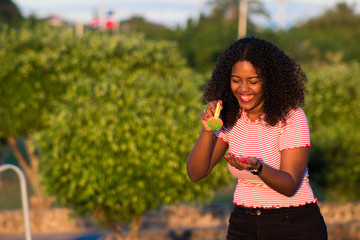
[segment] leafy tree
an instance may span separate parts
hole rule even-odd
[[[11,29],[4,27],[0,29],[0,44],[2,47],[0,54],[0,60],[2,63],[0,66],[0,101],[1,105],[0,112],[0,136],[7,139],[7,143],[10,145],[19,164],[25,173],[34,190],[35,195],[32,197],[31,202],[32,207],[43,207],[50,206],[52,200],[46,197],[43,189],[41,185],[41,178],[38,173],[38,158],[36,155],[32,140],[29,136],[34,132],[44,127],[45,123],[43,117],[43,113],[51,111],[55,102],[59,100],[68,82],[71,81],[71,75],[77,75],[80,71],[71,73],[62,70],[71,65],[69,58],[64,57],[65,53],[70,50],[64,45],[70,45],[73,35],[72,31],[68,30],[57,32],[45,27],[30,29],[26,24],[18,29]],[[26,151],[21,151],[21,136],[25,137],[25,141]]]
[[[150,62],[141,62],[121,58],[121,45],[117,51],[113,51],[113,46],[116,46],[117,37],[104,33],[91,31],[85,33],[83,37],[77,39],[72,28],[65,28],[53,27],[43,24],[30,28],[27,24],[18,29],[10,29],[5,27],[0,29],[0,43],[2,47],[0,54],[0,104],[0,137],[6,138],[14,153],[20,166],[24,171],[34,190],[34,195],[31,199],[31,207],[50,207],[54,198],[46,197],[42,184],[42,179],[39,174],[39,159],[35,151],[31,135],[47,126],[47,119],[43,117],[54,110],[54,106],[63,100],[63,95],[75,79],[79,79],[87,76],[98,80],[105,74],[112,71],[114,66],[121,67],[126,65],[128,69],[154,65]],[[24,138],[26,151],[21,151],[21,142]]]
[[[319,16],[312,18],[307,21],[292,28],[288,31],[276,31],[268,29],[261,33],[262,37],[266,38],[275,43],[283,49],[298,61],[304,64],[309,63],[313,64],[332,63],[341,60],[348,62],[359,59],[360,53],[360,46],[357,39],[360,37],[360,31],[359,27],[360,21],[360,15],[355,13],[355,8],[344,3],[340,3],[333,9],[329,9]]]
[[[231,1],[220,1],[216,0],[208,2],[212,8],[209,15],[201,14],[197,22],[189,19],[187,26],[183,33],[178,38],[179,46],[180,50],[184,53],[191,67],[192,67],[198,71],[206,73],[212,70],[218,57],[227,46],[237,39],[238,35],[238,31],[239,1],[229,0]],[[253,14],[262,14],[268,16],[259,1],[249,1],[249,17]],[[261,29],[251,22],[251,18],[248,18],[248,34],[252,35],[261,30]]]
[[[360,168],[357,166],[360,161],[360,146],[357,144],[360,140],[360,129],[359,125],[360,119],[360,91],[359,87],[360,81],[358,77],[360,73],[360,64],[356,62],[350,64],[338,63],[309,71],[309,83],[306,85],[309,92],[306,99],[307,101],[305,110],[308,117],[313,148],[309,168],[311,177],[312,166],[315,166],[315,180],[321,180],[327,191],[327,197],[329,200],[346,201],[360,200],[360,192],[357,190],[360,183]]]
[[[360,16],[356,15],[355,10],[355,5],[349,6],[345,2],[341,3],[338,3],[334,9],[329,9],[325,11],[323,15],[316,17],[310,19],[299,27],[316,30],[314,29],[330,30],[334,28],[334,27],[339,28],[354,29],[354,30],[358,28],[354,24],[358,23]]]
[[[12,0],[0,0],[0,23],[5,23],[11,26],[18,25],[23,19],[23,18],[17,6],[13,2]]]
[[[210,71],[213,67],[218,57],[227,45],[236,40],[237,32],[237,26],[232,24],[231,20],[227,19],[220,13],[213,13],[213,15],[209,17],[202,14],[197,24],[189,25],[184,33],[178,41],[179,43],[179,47],[188,60],[190,66],[197,70],[197,71],[204,72]]]
[[[189,65],[197,71],[205,73],[212,70],[217,59],[226,46],[235,41],[238,35],[239,0],[229,0],[223,1],[216,0],[207,2],[212,10],[209,14],[201,14],[198,20],[188,19],[187,24],[184,28],[179,26],[174,29],[170,29],[161,25],[155,24],[148,22],[142,17],[133,17],[120,23],[122,32],[141,32],[147,38],[160,40],[164,39],[177,42],[179,46],[180,51],[187,60]],[[251,21],[251,15],[258,14],[269,17],[260,1],[253,0],[249,2],[248,35],[258,34],[256,33],[262,30]]]
[[[173,40],[176,34],[173,30],[163,25],[159,24],[152,23],[145,20],[143,17],[139,16],[134,16],[129,19],[120,22],[120,32],[123,34],[128,33],[132,33],[134,32],[144,34],[144,36],[148,39],[152,39],[161,40],[165,39],[169,40]]]
[[[349,6],[345,3],[338,3],[335,9],[329,9],[321,16],[311,19],[302,26],[309,38],[312,34],[311,42],[313,46],[317,48],[320,53],[320,60],[331,62],[334,54],[341,54],[342,59],[347,62],[350,62],[354,60],[358,60],[360,55],[360,47],[357,40],[360,36],[360,29],[357,27],[360,23],[360,14],[356,14],[353,6]],[[332,55],[328,56],[330,52]]]
[[[73,83],[67,91],[63,101],[56,105],[56,111],[47,117],[48,127],[36,135],[36,142],[42,158],[40,165],[48,191],[56,195],[62,202],[71,207],[79,214],[91,214],[101,223],[112,230],[115,236],[120,239],[119,224],[132,221],[132,232],[129,237],[134,239],[144,212],[162,205],[206,199],[211,200],[213,189],[227,182],[230,177],[225,166],[217,168],[208,179],[199,184],[192,184],[186,174],[186,159],[200,131],[199,114],[201,110],[201,93],[198,89],[204,79],[185,67],[185,62],[178,52],[174,44],[163,41],[149,41],[137,35],[133,37],[114,36],[110,38],[88,40],[87,46],[77,49],[90,57],[94,50],[102,50],[109,60],[106,64],[111,69],[99,78],[87,76],[73,78]]]
[[[222,11],[228,16],[230,16],[233,20],[237,20],[239,15],[239,8],[240,0],[211,0],[208,2],[214,9],[218,9]],[[248,0],[248,11],[250,15],[254,14],[258,14],[262,15],[266,17],[270,17],[270,16],[265,9],[262,2],[257,0]]]

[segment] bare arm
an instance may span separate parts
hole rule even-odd
[[[263,163],[263,168],[259,176],[261,180],[271,188],[280,193],[286,196],[290,197],[294,195],[299,187],[307,166],[309,155],[309,147],[302,147],[300,148],[283,150],[281,153],[281,159],[280,168],[281,169],[277,170]],[[227,157],[227,159],[230,164],[240,170],[247,169],[258,169],[260,165],[257,158],[253,157],[249,157],[247,160],[247,163],[242,163],[232,156]]]
[[[224,155],[227,149],[228,145],[220,139],[216,138],[213,131],[207,127],[207,119],[214,115],[215,110],[216,102],[210,102],[206,110],[199,116],[203,125],[203,129],[198,139],[188,157],[187,162],[187,169],[188,175],[191,181],[198,181],[206,177],[210,173],[213,168],[221,159]]]
[[[280,170],[276,170],[273,168],[264,165],[263,170],[259,176],[267,185],[276,191],[288,197],[293,196],[296,192],[300,184],[302,179],[305,172],[308,161],[309,153],[309,147],[304,147],[300,148],[283,150],[281,153],[281,159]]]

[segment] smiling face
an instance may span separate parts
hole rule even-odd
[[[231,89],[234,95],[237,99],[241,108],[245,110],[251,120],[256,120],[262,112],[262,108],[264,101],[263,97],[263,93],[262,82],[251,63],[247,61],[239,61],[234,64],[232,68],[231,79]]]

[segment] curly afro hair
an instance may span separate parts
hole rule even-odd
[[[305,87],[304,85],[307,81],[307,77],[298,64],[281,50],[270,42],[262,39],[251,37],[246,37],[236,41],[225,50],[220,56],[210,79],[204,89],[203,98],[203,103],[207,105],[210,101],[223,100],[223,107],[221,115],[225,127],[232,127],[241,116],[241,110],[238,101],[231,91],[230,82],[232,67],[237,61],[247,61],[252,64],[263,83],[264,98],[263,111],[265,115],[264,121],[272,126],[276,125],[279,121],[285,123],[285,119],[290,110],[295,108],[304,106],[305,102]]]

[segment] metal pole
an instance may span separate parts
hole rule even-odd
[[[247,21],[247,9],[248,7],[247,0],[239,0],[239,20],[238,37],[240,38],[245,36],[246,35]]]
[[[279,14],[278,25],[278,29],[285,29],[286,27],[286,1],[288,0],[279,0]]]
[[[21,194],[23,211],[25,228],[25,240],[32,240],[31,236],[30,217],[29,210],[28,199],[25,176],[21,169],[14,165],[10,164],[2,164],[4,165],[0,165],[0,172],[10,169],[14,170],[17,174],[20,182]]]

